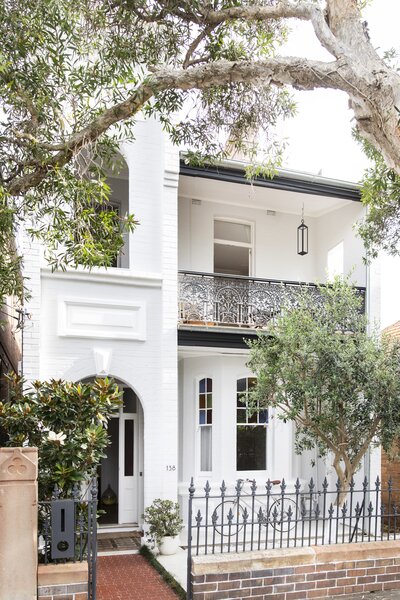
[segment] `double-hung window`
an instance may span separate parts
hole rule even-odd
[[[200,431],[200,471],[205,472],[212,471],[212,419],[213,415],[212,380],[211,378],[204,378],[199,381],[198,396],[198,420]]]
[[[236,414],[237,430],[237,471],[253,471],[266,469],[266,439],[268,416],[268,410],[260,410],[259,406],[250,409],[250,394],[256,383],[256,379],[250,377],[237,380],[237,404]]]

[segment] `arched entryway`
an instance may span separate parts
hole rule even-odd
[[[102,459],[98,471],[99,508],[101,512],[99,519],[99,526],[130,526],[138,524],[143,510],[143,409],[138,395],[133,389],[123,382],[115,380],[122,392],[122,404],[109,421],[108,428],[110,443],[105,452],[106,456]]]

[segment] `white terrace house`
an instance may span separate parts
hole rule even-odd
[[[127,164],[118,177],[109,178],[113,201],[122,211],[132,211],[140,222],[113,268],[52,273],[41,259],[41,248],[31,244],[26,247],[25,266],[33,294],[28,309],[33,315],[24,333],[24,375],[29,379],[63,378],[76,381],[105,375],[114,377],[125,388],[124,405],[109,425],[112,443],[99,472],[101,495],[110,485],[118,501],[103,520],[109,524],[125,526],[140,523],[143,510],[155,497],[179,498],[184,509],[191,475],[200,486],[208,479],[218,487],[224,478],[229,486],[238,478],[256,478],[258,482],[284,477],[288,482],[313,475],[319,484],[324,473],[322,464],[311,467],[312,456],[297,457],[293,450],[293,428],[262,412],[249,419],[244,404],[237,401],[238,393],[247,392],[253,383],[252,374],[246,366],[248,352],[244,339],[252,338],[278,310],[283,296],[294,297],[300,282],[325,282],[328,273],[349,273],[365,298],[366,309],[372,317],[378,312],[379,280],[363,265],[363,249],[352,228],[363,212],[357,188],[351,184],[284,170],[274,179],[247,183],[239,164],[233,161],[211,169],[186,167],[155,121],[137,124],[136,142],[120,148]],[[308,254],[298,255],[297,232],[303,208],[309,235]],[[372,469],[370,459],[360,475]]]

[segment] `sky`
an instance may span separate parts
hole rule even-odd
[[[355,182],[359,181],[368,163],[359,146],[351,137],[352,113],[348,106],[347,96],[341,92],[322,90],[317,90],[310,92],[296,92],[297,115],[280,126],[279,135],[287,139],[287,144],[283,167]],[[400,49],[399,23],[400,19],[400,0],[374,0],[364,13],[368,26],[371,40],[375,47],[383,51],[392,48]],[[400,319],[400,259],[381,256],[380,262],[381,276],[381,328],[385,327]],[[330,55],[320,47],[309,24],[296,21],[292,27],[292,32],[283,52],[288,55],[299,55],[320,60],[331,60]]]
[[[352,138],[351,134],[353,113],[348,107],[348,97],[342,92],[326,90],[315,90],[310,92],[295,92],[297,107],[297,115],[292,119],[287,120],[280,128],[280,135],[288,140],[284,163],[284,167],[349,181],[359,181],[368,163],[359,146]],[[398,26],[400,15],[400,0],[374,0],[364,13],[368,26],[371,40],[375,47],[384,50],[394,47],[400,49],[400,42]],[[310,24],[298,21],[292,21],[292,32],[283,52],[288,55],[298,55],[319,60],[332,60],[331,56],[321,47],[314,34]]]

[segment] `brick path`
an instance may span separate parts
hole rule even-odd
[[[97,564],[97,600],[177,600],[178,597],[164,581],[151,565],[141,555],[117,555],[113,556],[99,557]]]

